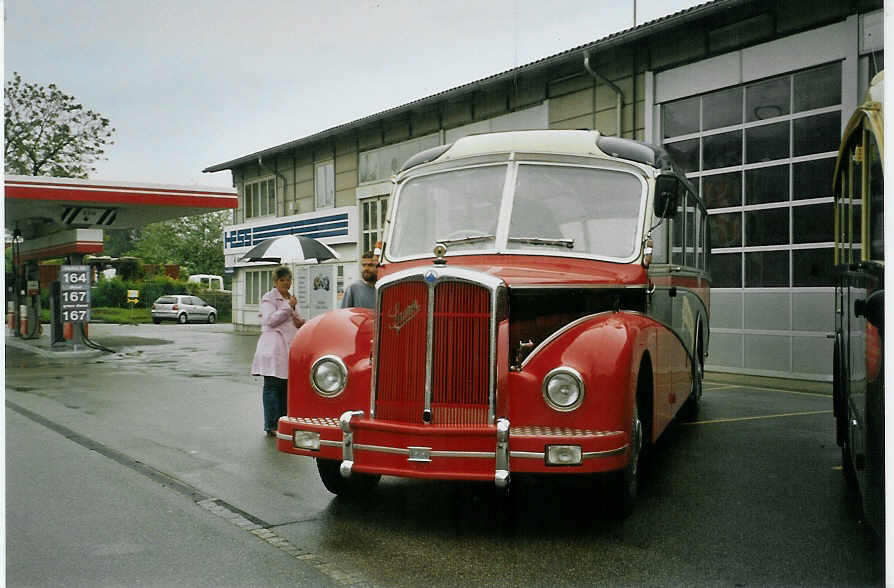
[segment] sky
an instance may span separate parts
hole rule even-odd
[[[53,83],[86,107],[108,117],[116,130],[106,160],[99,163],[93,178],[181,185],[231,186],[230,172],[202,173],[204,168],[306,136],[546,57],[628,28],[634,25],[634,0],[465,0],[240,0],[90,0],[4,0],[4,78],[20,73],[25,81],[46,85]],[[703,0],[636,0],[636,25],[700,4]]]

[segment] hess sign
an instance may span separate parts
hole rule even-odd
[[[61,313],[63,322],[89,322],[90,318],[90,268],[86,265],[63,265],[60,269],[61,293]]]

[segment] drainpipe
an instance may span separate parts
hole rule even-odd
[[[285,210],[287,182],[285,176],[279,172],[266,166],[263,162],[261,156],[258,157],[258,166],[272,173],[278,177],[283,181],[283,214],[285,217],[286,210]]]
[[[622,90],[615,84],[591,68],[590,63],[590,56],[589,52],[584,52],[584,66],[587,71],[594,79],[607,85],[616,93],[616,133],[617,137],[622,137],[622,111],[624,99]]]

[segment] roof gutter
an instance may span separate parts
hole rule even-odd
[[[622,135],[622,112],[624,100],[624,96],[622,90],[615,84],[593,69],[590,64],[590,52],[588,50],[584,52],[584,66],[588,73],[596,80],[608,85],[616,94],[616,136],[620,138]],[[595,108],[594,110],[594,130],[595,128]]]

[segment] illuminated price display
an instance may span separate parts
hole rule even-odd
[[[60,267],[61,299],[60,309],[63,322],[89,322],[90,318],[90,268],[86,265],[64,265]]]

